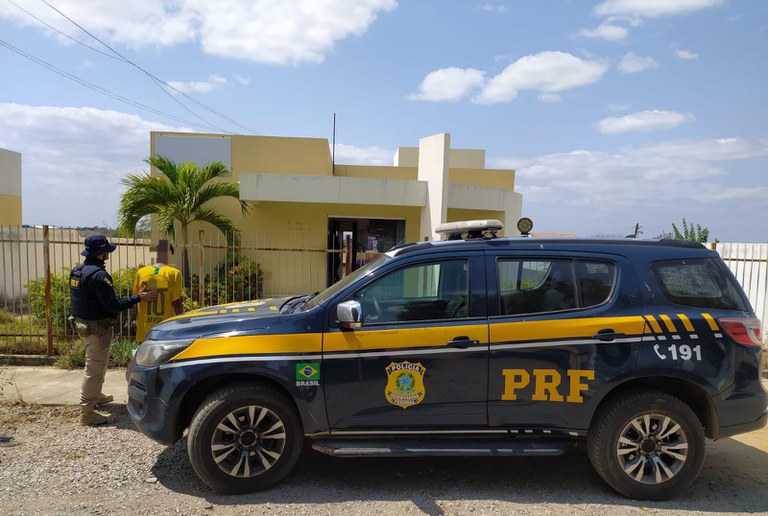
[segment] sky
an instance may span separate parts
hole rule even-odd
[[[515,189],[524,196],[522,213],[534,221],[534,232],[571,233],[580,236],[626,236],[640,223],[643,238],[653,238],[686,220],[710,228],[710,241],[768,243],[768,4],[762,0],[512,0],[508,1],[374,0],[131,0],[0,0],[0,147],[22,153],[23,224],[113,226],[125,175],[146,170],[150,130],[331,138],[336,113],[337,163],[391,165],[397,147],[418,145],[418,139],[447,131],[453,148],[486,149],[486,168],[515,168]]]

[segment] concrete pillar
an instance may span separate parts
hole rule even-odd
[[[435,227],[447,220],[448,179],[450,142],[450,134],[443,133],[420,139],[419,144],[418,169],[417,180],[427,182],[427,201],[421,212],[420,239],[439,240],[439,236],[434,231]]]

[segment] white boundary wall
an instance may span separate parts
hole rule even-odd
[[[768,244],[732,243],[714,243],[709,246],[717,251],[741,285],[748,297],[757,316],[761,319],[764,331],[768,331]]]

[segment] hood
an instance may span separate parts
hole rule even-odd
[[[153,327],[147,335],[147,339],[160,340],[186,338],[194,338],[223,333],[232,334],[251,330],[268,328],[280,318],[280,307],[291,297],[283,297],[237,302],[198,309],[168,319]]]

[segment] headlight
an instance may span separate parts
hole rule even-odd
[[[183,340],[145,340],[139,347],[135,355],[136,363],[141,366],[157,366],[165,363],[171,358],[192,344],[195,339],[185,339]]]

